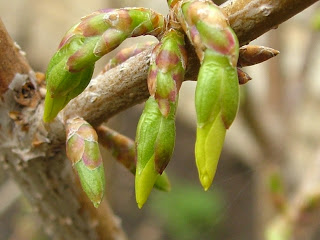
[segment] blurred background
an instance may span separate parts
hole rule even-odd
[[[195,115],[193,102],[195,82],[187,81],[182,85],[177,116],[177,136],[174,156],[167,169],[172,185],[171,193],[153,191],[149,200],[142,210],[138,210],[134,196],[134,178],[129,172],[112,159],[108,152],[104,151],[107,180],[107,197],[114,211],[120,218],[130,240],[146,239],[151,240],[177,240],[208,239],[213,240],[226,239],[230,240],[285,239],[289,238],[272,238],[288,232],[292,234],[309,233],[304,240],[320,240],[320,214],[318,209],[320,205],[320,108],[319,54],[320,7],[318,3],[251,43],[271,47],[282,52],[277,57],[259,65],[245,68],[253,80],[241,87],[241,106],[237,118],[229,131],[213,185],[207,192],[202,191],[194,161],[195,123]],[[30,64],[35,71],[45,72],[49,60],[54,53],[64,33],[83,16],[97,9],[140,6],[151,8],[164,14],[168,11],[165,1],[130,0],[89,0],[40,1],[34,0],[0,1],[0,16],[11,36],[25,52]],[[0,178],[0,240],[41,240],[48,239],[43,231],[36,215],[15,184],[1,169]],[[118,115],[107,123],[108,126],[134,139],[136,126],[143,107],[143,103]],[[155,40],[154,38],[143,37],[124,42],[121,47],[129,46],[136,42]],[[98,62],[96,73],[100,71],[114,53],[111,53]]]

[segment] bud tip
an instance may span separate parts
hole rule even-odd
[[[201,184],[203,187],[206,192],[209,188],[212,182],[212,180],[211,182],[209,176],[207,172],[205,172],[201,174],[200,180]]]
[[[95,208],[98,208],[101,202],[102,201],[92,201],[93,204]]]

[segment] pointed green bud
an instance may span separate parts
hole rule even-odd
[[[66,152],[69,159],[79,178],[82,188],[94,205],[96,207],[98,207],[102,200],[105,190],[105,179],[104,172],[103,163],[99,148],[97,135],[95,131],[90,124],[81,118],[77,117],[78,118],[69,119],[66,124],[66,133],[67,137],[66,146]]]
[[[163,117],[163,114],[161,117],[161,121],[159,126],[158,127],[158,134],[154,144],[154,154],[155,168],[158,173],[162,174],[169,162],[173,153],[175,142],[175,119],[176,105],[172,103],[171,102],[170,107],[171,111],[167,117]]]
[[[59,49],[50,61],[47,72],[47,94],[44,115],[44,121],[51,121],[68,102],[82,92],[88,84],[92,76],[95,62],[108,53],[120,45],[126,38],[144,35],[152,35],[156,36],[161,35],[166,25],[164,17],[149,9],[141,8],[122,8],[124,9],[101,10],[94,13],[81,19],[81,22],[72,27],[66,34],[59,45]]]
[[[82,22],[81,22],[69,31],[67,40],[63,40],[63,42],[71,41],[69,35],[76,34],[74,35],[82,34],[86,37],[83,42],[83,46],[70,56],[67,63],[69,71],[74,72],[80,71],[88,65],[93,63],[120,45],[126,38],[144,35],[157,35],[161,34],[165,25],[165,20],[163,16],[149,9],[141,8],[124,8],[122,9],[116,9],[107,11],[101,10],[90,16],[82,19]]]
[[[101,202],[104,195],[105,184],[104,171],[103,166],[99,166],[98,168],[92,169],[87,168],[87,167],[82,160],[73,166],[77,173],[79,177],[79,178],[82,188],[95,207],[98,208]]]
[[[140,210],[147,200],[155,183],[156,180],[160,174],[155,170],[154,161],[154,156],[152,156],[147,163],[140,173],[136,174],[135,179],[135,187],[136,201],[139,208],[140,208]]]
[[[68,71],[67,65],[67,61],[70,54],[74,53],[80,47],[82,43],[82,39],[79,37],[74,37],[74,40],[70,43],[65,45],[54,55],[49,64],[47,71],[46,77],[47,87],[47,91],[45,99],[43,120],[46,122],[53,120],[56,116],[66,105],[69,101],[81,93],[85,89],[89,82],[92,76],[94,68],[94,65],[90,65],[81,71],[73,73]]]
[[[174,9],[178,20],[194,47],[201,63],[197,83],[195,101],[197,120],[196,160],[200,180],[205,190],[209,188],[213,180],[225,137],[226,130],[230,127],[237,113],[239,98],[239,86],[237,72],[236,68],[239,54],[239,45],[237,37],[229,25],[227,18],[217,5],[208,0],[199,1],[191,0],[183,0],[178,3]]]
[[[158,107],[158,105],[154,97],[150,97],[146,103],[145,108],[140,118],[137,129],[136,141],[137,157],[137,164],[135,184],[136,188],[136,198],[139,208],[141,208],[147,199],[156,180],[170,160],[173,152],[175,137],[175,130],[174,119],[175,105],[171,106],[172,111],[167,118],[162,115]]]
[[[132,173],[135,175],[136,173],[136,153],[135,144],[133,140],[109,128],[104,126],[97,127],[97,133],[99,137],[99,143],[111,152],[112,156],[120,163]],[[164,191],[170,191],[171,186],[167,176],[164,171],[163,174],[158,177],[156,181],[154,186],[158,189]]]
[[[231,66],[228,57],[218,54],[207,49],[204,55],[204,59],[199,72],[196,90],[195,101],[197,117],[197,137],[195,149],[196,160],[200,181],[206,191],[209,188],[211,184],[215,174],[218,162],[223,145],[226,131],[232,123],[237,113],[239,97],[239,87],[236,68]]]
[[[215,120],[207,124],[197,128],[197,138],[195,147],[195,151],[196,163],[199,175],[200,182],[205,190],[208,190],[214,178],[220,156],[224,141],[225,137],[226,129],[223,122],[221,116],[219,112]]]

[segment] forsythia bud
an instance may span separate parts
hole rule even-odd
[[[135,182],[136,192],[136,200],[140,209],[146,201],[158,176],[162,173],[163,169],[159,169],[156,167],[156,163],[166,161],[171,158],[173,151],[175,139],[175,105],[171,104],[171,110],[168,116],[164,117],[160,111],[157,103],[154,97],[150,97],[146,103],[138,124],[136,138],[137,160],[137,165]]]
[[[158,102],[159,108],[163,116],[168,116],[170,109],[170,103],[177,103],[178,99],[178,94],[182,83],[184,79],[184,77],[187,61],[184,38],[183,34],[173,29],[169,29],[164,35],[158,45],[154,48],[152,56],[151,61],[148,77],[148,86],[150,95],[155,97],[156,101]]]
[[[95,62],[108,53],[117,47],[128,37],[134,37],[142,35],[152,35],[156,36],[161,35],[165,25],[165,20],[163,16],[149,9],[141,8],[124,8],[122,9],[108,9],[95,12],[81,19],[81,22],[77,24],[68,31],[60,43],[59,49],[50,61],[47,72],[47,85],[48,90],[45,101],[44,120],[46,122],[53,120],[60,110],[62,110],[68,102],[82,92],[88,84],[92,76]]]
[[[235,117],[238,108],[239,94],[239,87],[236,67],[239,53],[239,46],[237,38],[230,26],[226,17],[215,4],[208,0],[182,0],[175,9],[178,19],[191,42],[194,46],[201,63],[197,83],[195,99],[195,103],[197,116],[197,137],[195,149],[196,161],[198,169],[200,181],[205,190],[209,188],[213,180],[224,141],[226,131],[232,123]]]
[[[44,109],[44,113],[43,120],[46,122],[53,120],[56,115],[65,107],[70,100],[80,94],[86,87],[91,79],[94,68],[94,64],[90,64],[84,69],[79,72],[70,72],[67,68],[67,64],[68,56],[74,52],[81,47],[82,43],[82,39],[80,37],[76,37],[73,41],[68,44],[64,45],[52,58],[50,62],[48,67],[46,76],[47,88],[47,92],[45,100]]]
[[[66,152],[69,159],[72,163],[72,165],[79,177],[82,188],[94,205],[96,207],[98,207],[103,197],[105,189],[105,179],[104,172],[103,163],[99,148],[97,135],[95,131],[90,124],[81,118],[77,118],[69,119],[66,124],[66,132],[67,136],[66,145]]]
[[[137,162],[136,185],[136,199],[140,209],[147,199],[157,176],[163,172],[170,160],[173,152],[175,141],[175,114],[178,101],[178,93],[184,77],[187,59],[186,54],[184,38],[183,34],[173,29],[169,29],[164,35],[153,51],[148,77],[148,86],[151,97],[146,103],[144,111],[142,114],[138,125],[136,141],[137,147]]]
[[[105,66],[102,72],[103,73],[111,69],[124,62],[130,58],[142,52],[148,48],[156,44],[154,43],[156,42],[145,42],[143,43],[138,43],[132,46],[121,50],[111,59],[109,61]]]
[[[99,143],[111,152],[112,156],[120,163],[128,169],[131,173],[136,174],[136,153],[135,144],[133,140],[109,128],[104,126],[97,127],[97,133],[99,137]],[[165,172],[158,177],[154,185],[157,189],[168,192],[171,187],[169,180]]]

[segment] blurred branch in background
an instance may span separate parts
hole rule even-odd
[[[5,198],[1,198],[0,205],[0,216],[5,213],[6,210],[21,196],[21,193],[17,186],[13,180],[8,180],[0,185],[0,196],[6,196]]]

